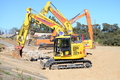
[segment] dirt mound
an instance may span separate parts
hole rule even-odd
[[[2,40],[8,43],[13,45],[17,45],[17,43],[15,39],[16,38],[5,38],[1,39],[0,37],[0,40]]]

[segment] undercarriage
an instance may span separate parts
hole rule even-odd
[[[67,69],[80,68],[88,68],[92,67],[92,64],[90,60],[85,60],[84,58],[80,59],[68,60],[55,60],[50,58],[48,59],[43,59],[45,58],[41,59],[40,64],[41,62],[42,68],[43,69],[49,68],[50,70],[61,69]]]

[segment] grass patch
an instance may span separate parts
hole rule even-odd
[[[0,44],[0,47],[4,45],[2,44]]]
[[[19,78],[23,78],[21,74],[18,74],[18,76]]]
[[[4,45],[0,43],[0,48],[4,46]]]
[[[34,80],[30,77],[28,77],[27,80]]]
[[[3,72],[8,75],[13,75],[8,72]]]
[[[0,66],[2,64],[0,61]]]
[[[0,72],[2,72],[4,71],[0,69]]]
[[[11,72],[7,72],[5,71],[0,69],[0,72],[2,72],[7,75],[13,75],[9,73]]]
[[[5,39],[5,37],[0,37],[0,39]]]
[[[17,72],[19,69],[20,68],[16,68]]]

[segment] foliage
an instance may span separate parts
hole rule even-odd
[[[13,75],[9,72],[7,72],[1,69],[0,68],[0,72],[2,72],[7,75]]]
[[[41,33],[52,33],[53,31],[54,30],[49,27],[43,24],[41,24],[40,27],[37,25],[33,27],[36,28],[36,32]],[[54,16],[49,16],[49,20],[50,19],[54,21],[59,24],[59,23]]]
[[[17,74],[19,78],[23,79],[23,76],[21,74]]]
[[[14,28],[10,29],[9,34],[15,34],[16,32],[17,30],[18,32],[18,28],[16,27],[12,27]]]
[[[27,80],[34,80],[30,77],[28,77]]]
[[[83,33],[85,37],[88,37],[89,36],[88,32],[88,28],[87,25],[82,24],[78,22],[77,23],[76,27],[73,28],[73,32],[79,35],[80,37]]]
[[[1,48],[0,51],[1,52],[2,52]]]
[[[104,23],[102,24],[103,28],[102,30],[101,27],[99,24],[96,24],[92,25],[93,29],[93,35],[94,41],[95,41],[103,45],[108,46],[120,46],[120,27],[119,29],[118,24],[113,24],[113,25],[106,23]],[[76,33],[80,35],[83,34],[86,36],[84,37],[89,37],[87,25],[82,24],[78,22],[77,23],[76,27],[73,28],[74,33]]]

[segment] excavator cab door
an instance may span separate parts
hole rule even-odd
[[[54,42],[54,54],[55,52],[54,56],[62,56],[71,55],[71,47],[69,46],[71,46],[70,42],[70,38],[56,38]]]

